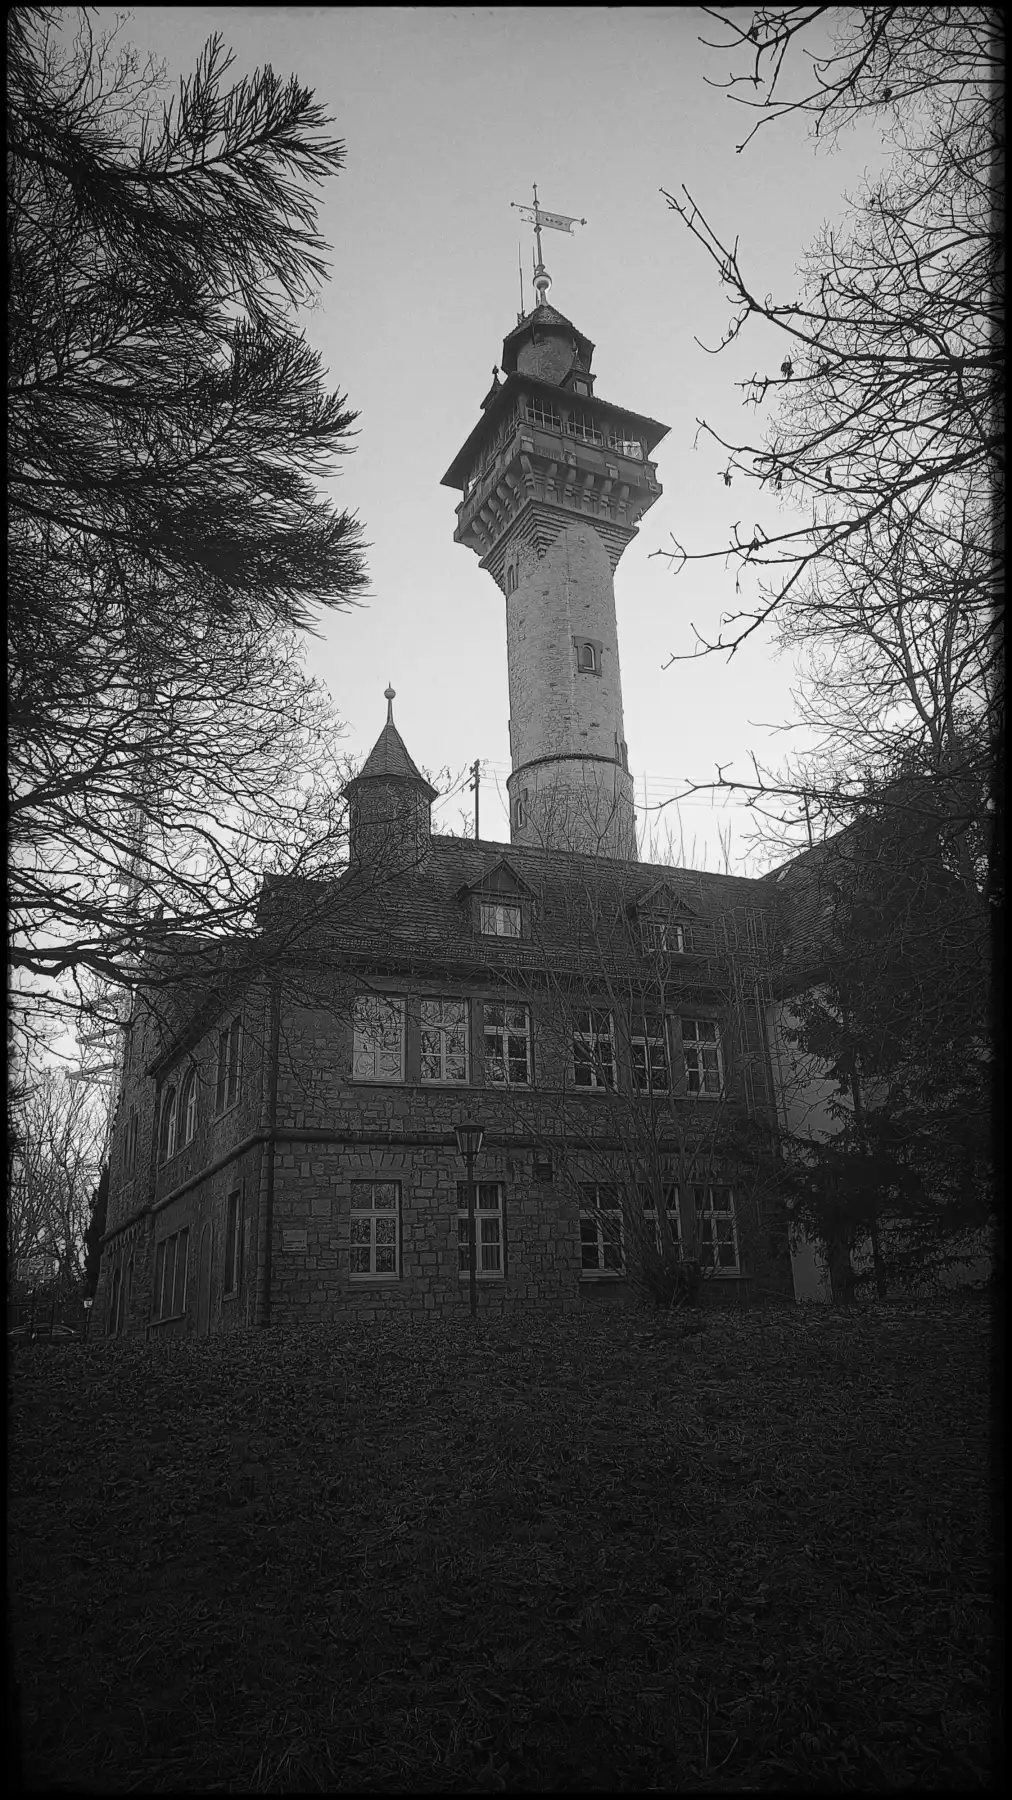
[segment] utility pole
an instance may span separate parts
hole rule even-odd
[[[473,791],[475,796],[474,815],[474,837],[477,842],[479,838],[479,797],[480,775],[480,759],[476,759],[470,769],[473,779],[468,785],[469,791]]]

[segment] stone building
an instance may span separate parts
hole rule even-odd
[[[619,663],[613,570],[660,489],[651,455],[667,427],[596,395],[592,343],[543,299],[504,340],[501,370],[444,482],[461,492],[456,539],[476,552],[505,595],[510,712],[509,844],[432,833],[433,789],[416,767],[394,724],[392,689],[377,745],[348,789],[349,860],[329,882],[266,885],[259,934],[247,959],[212,951],[200,996],[136,1015],[128,1032],[112,1147],[110,1198],[96,1315],[110,1331],[185,1332],[416,1309],[455,1314],[470,1304],[470,1244],[466,1178],[454,1128],[468,1119],[485,1133],[475,1176],[478,1304],[497,1311],[604,1303],[676,1280],[679,1267],[699,1265],[707,1298],[793,1298],[791,1261],[772,1170],[778,1099],[768,1024],[784,950],[776,884],[637,862]]]

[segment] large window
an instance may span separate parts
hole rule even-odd
[[[491,1085],[524,1087],[532,1085],[532,1069],[529,1010],[525,1005],[514,1005],[485,1002],[483,1009],[483,1028],[486,1082]]]
[[[398,1277],[400,1265],[400,1185],[397,1181],[352,1181],[351,1188],[350,1270],[352,1280],[393,1280]]]
[[[549,400],[540,396],[533,396],[527,400],[528,417],[533,424],[549,429],[559,431],[562,425],[561,417]]]
[[[161,1240],[156,1247],[153,1301],[153,1318],[158,1320],[181,1315],[185,1309],[187,1265],[188,1228],[183,1229]]]
[[[581,1184],[580,1199],[581,1266],[584,1273],[618,1274],[624,1272],[624,1228],[620,1189],[616,1184]]]
[[[638,1187],[645,1225],[659,1255],[664,1257],[665,1251],[657,1187],[651,1183],[643,1183]],[[664,1181],[661,1186],[660,1196],[673,1250],[680,1259],[683,1253],[682,1244],[678,1186],[674,1182]]]
[[[217,1114],[231,1107],[237,1100],[239,1093],[241,1044],[241,1022],[237,1017],[219,1032],[218,1041],[215,1110]]]
[[[128,1115],[125,1126],[123,1148],[123,1171],[124,1177],[129,1178],[135,1174],[138,1133],[138,1115],[136,1109],[131,1109]]]
[[[502,1279],[505,1272],[503,1186],[493,1182],[475,1182],[476,1273],[479,1279]],[[466,1182],[457,1182],[457,1208],[458,1275],[468,1279],[470,1268],[468,1197]]]
[[[468,1080],[467,1034],[467,1002],[460,1000],[422,998],[420,1005],[420,1073],[422,1082],[443,1083],[462,1083]]]
[[[630,1041],[633,1084],[638,1091],[655,1094],[667,1094],[670,1090],[670,1071],[665,1020],[663,1016],[646,1014],[634,1016]]]
[[[184,1146],[192,1142],[196,1132],[198,1086],[196,1069],[191,1069],[187,1074],[183,1083],[180,1103],[181,1141]]]
[[[164,1162],[174,1155],[177,1147],[179,1108],[179,1096],[177,1086],[173,1083],[164,1092],[162,1098],[159,1140],[160,1160]]]
[[[643,460],[643,443],[634,436],[632,428],[620,424],[609,427],[608,438],[608,446],[613,451],[634,460]]]
[[[242,1201],[241,1190],[233,1189],[226,1198],[226,1227],[224,1289],[225,1295],[234,1295],[238,1293],[240,1282],[242,1225]]]
[[[353,1071],[355,1079],[378,1081],[404,1081],[404,1000],[399,998],[390,999],[373,995],[359,995],[355,1001],[354,1024]]]
[[[480,910],[480,930],[483,935],[491,935],[510,938],[519,938],[521,934],[521,908],[519,902],[511,902],[481,900],[479,904]]]
[[[681,1029],[686,1072],[687,1090],[689,1094],[705,1096],[718,1096],[722,1093],[723,1075],[719,1028],[716,1021],[682,1018]]]
[[[701,1263],[718,1271],[737,1271],[739,1267],[738,1248],[732,1189],[728,1186],[707,1184],[694,1186],[692,1190],[696,1214]]]
[[[584,443],[595,445],[603,445],[603,434],[591,416],[578,412],[572,412],[566,419],[566,433]]]
[[[615,1087],[615,1058],[614,1037],[611,1014],[606,1010],[593,1008],[579,1010],[574,1018],[573,1037],[573,1077],[575,1086],[586,1089],[611,1089]]]

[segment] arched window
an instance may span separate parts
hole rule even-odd
[[[599,650],[594,642],[587,640],[578,640],[576,644],[578,672],[598,674],[600,670]]]
[[[160,1140],[160,1157],[162,1161],[168,1160],[175,1152],[177,1146],[178,1124],[178,1091],[174,1083],[164,1094],[162,1106]]]
[[[182,1123],[182,1132],[181,1141],[184,1146],[192,1142],[196,1131],[197,1109],[197,1073],[195,1069],[190,1069],[183,1083],[180,1107]]]

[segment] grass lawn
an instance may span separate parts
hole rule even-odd
[[[994,1759],[990,1312],[979,1298],[720,1316],[586,1310],[571,1320],[441,1323],[426,1318],[209,1339],[20,1347],[11,1361],[11,1606],[28,1788],[100,1792],[448,1792],[980,1790],[990,1785]]]

